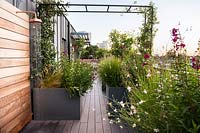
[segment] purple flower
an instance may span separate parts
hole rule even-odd
[[[179,38],[176,36],[171,40],[175,43],[176,43]]]
[[[172,30],[172,34],[173,36],[177,36],[178,34],[177,33],[178,29],[174,28]]]
[[[192,63],[196,62],[196,58],[194,57],[191,58]]]
[[[145,54],[144,57],[145,59],[149,59],[150,57],[150,55],[149,54]]]
[[[183,47],[187,46],[183,43],[181,43],[180,46],[181,48],[185,48]]]

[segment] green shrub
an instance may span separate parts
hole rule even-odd
[[[83,62],[77,61],[69,62],[68,60],[64,59],[63,58],[61,65],[61,70],[62,74],[61,81],[61,86],[66,88],[68,92],[69,92],[71,96],[80,96],[87,92],[87,90],[91,87],[93,82],[92,78],[93,74],[93,69],[91,65],[86,63],[81,63]]]
[[[119,87],[122,86],[122,74],[121,69],[122,71],[122,66],[121,62],[118,58],[114,57],[109,57],[107,58],[106,58],[100,62],[99,68],[98,72],[100,76],[103,81],[104,82],[109,86],[115,87]]]

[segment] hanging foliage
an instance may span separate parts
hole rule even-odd
[[[42,2],[38,2],[39,15],[42,20],[41,29],[41,46],[42,64],[41,66],[42,70],[42,78],[46,78],[44,77],[46,76],[53,73],[55,69],[55,61],[56,51],[54,45],[54,27],[53,29],[54,23],[54,16],[63,14],[62,13],[62,10],[58,9],[59,8],[54,5],[47,5],[50,4],[57,4],[61,2],[55,2],[55,0],[43,0]]]

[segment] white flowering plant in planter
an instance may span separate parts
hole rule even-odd
[[[183,132],[189,132],[196,133],[200,132],[200,72],[199,61],[197,57],[193,57],[190,60],[186,55],[186,46],[178,28],[173,28],[171,32],[172,36],[172,42],[174,45],[174,49],[175,57],[171,61],[170,65],[167,64],[167,67],[162,67],[166,65],[161,63],[152,56],[148,54],[139,54],[133,53],[127,57],[124,69],[124,83],[129,92],[129,101],[124,103],[122,102],[118,102],[119,106],[120,105],[124,107],[115,110],[117,117],[111,121],[121,124],[126,124],[134,128],[138,128],[145,132],[168,132],[172,133]],[[116,115],[114,113],[108,115]]]

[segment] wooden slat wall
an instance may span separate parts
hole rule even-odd
[[[17,132],[22,129],[24,125],[30,121],[32,117],[31,109],[30,86],[29,76],[30,76],[29,40],[29,19],[28,15],[24,14],[16,14],[16,11],[20,11],[19,10],[4,0],[0,0],[0,132],[2,133],[13,132]]]

